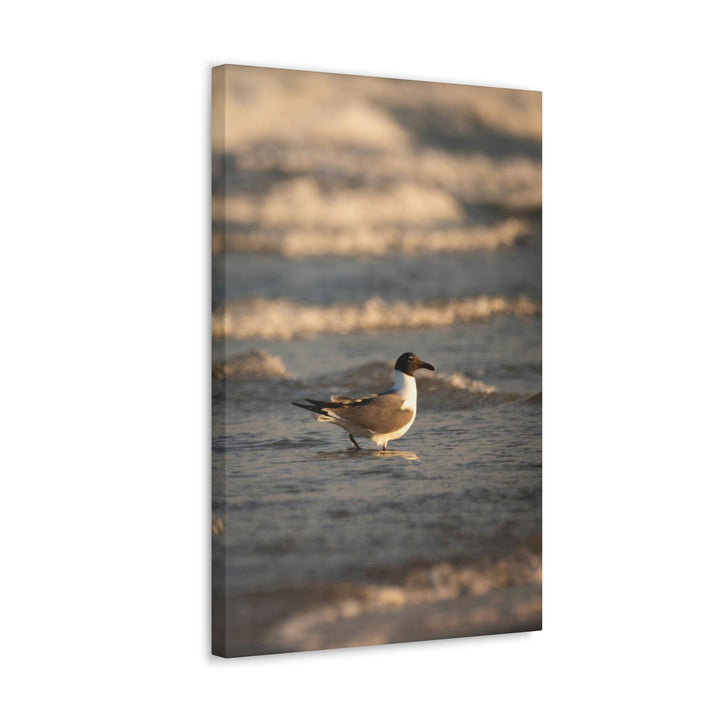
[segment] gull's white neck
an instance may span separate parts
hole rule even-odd
[[[393,392],[397,392],[404,401],[402,407],[415,411],[417,404],[417,390],[415,378],[395,369],[395,383],[392,389]]]

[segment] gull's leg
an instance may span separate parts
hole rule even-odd
[[[359,450],[361,449],[357,442],[355,440],[352,434],[349,434],[349,436],[351,440],[357,449]]]
[[[387,450],[387,443],[386,441],[383,445],[383,446],[382,450],[385,451]]]

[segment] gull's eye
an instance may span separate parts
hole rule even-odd
[[[414,357],[413,355],[410,355],[408,359],[409,362],[413,362],[415,358]]]

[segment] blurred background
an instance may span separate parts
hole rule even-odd
[[[228,66],[223,70],[224,92],[215,94],[213,110],[214,251],[252,251],[290,255],[460,251],[511,245],[524,235],[538,232],[537,215],[541,206],[541,94],[535,92]]]

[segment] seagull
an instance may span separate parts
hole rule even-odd
[[[328,401],[317,401],[306,398],[307,404],[292,402],[296,406],[318,414],[318,422],[329,422],[340,426],[345,429],[356,448],[361,449],[354,436],[364,437],[368,438],[383,450],[387,449],[388,442],[402,437],[411,427],[416,416],[417,398],[417,390],[414,374],[418,369],[436,370],[431,364],[424,362],[414,353],[406,352],[399,357],[395,364],[395,384],[391,389],[383,393],[370,395],[359,398],[335,395]]]

